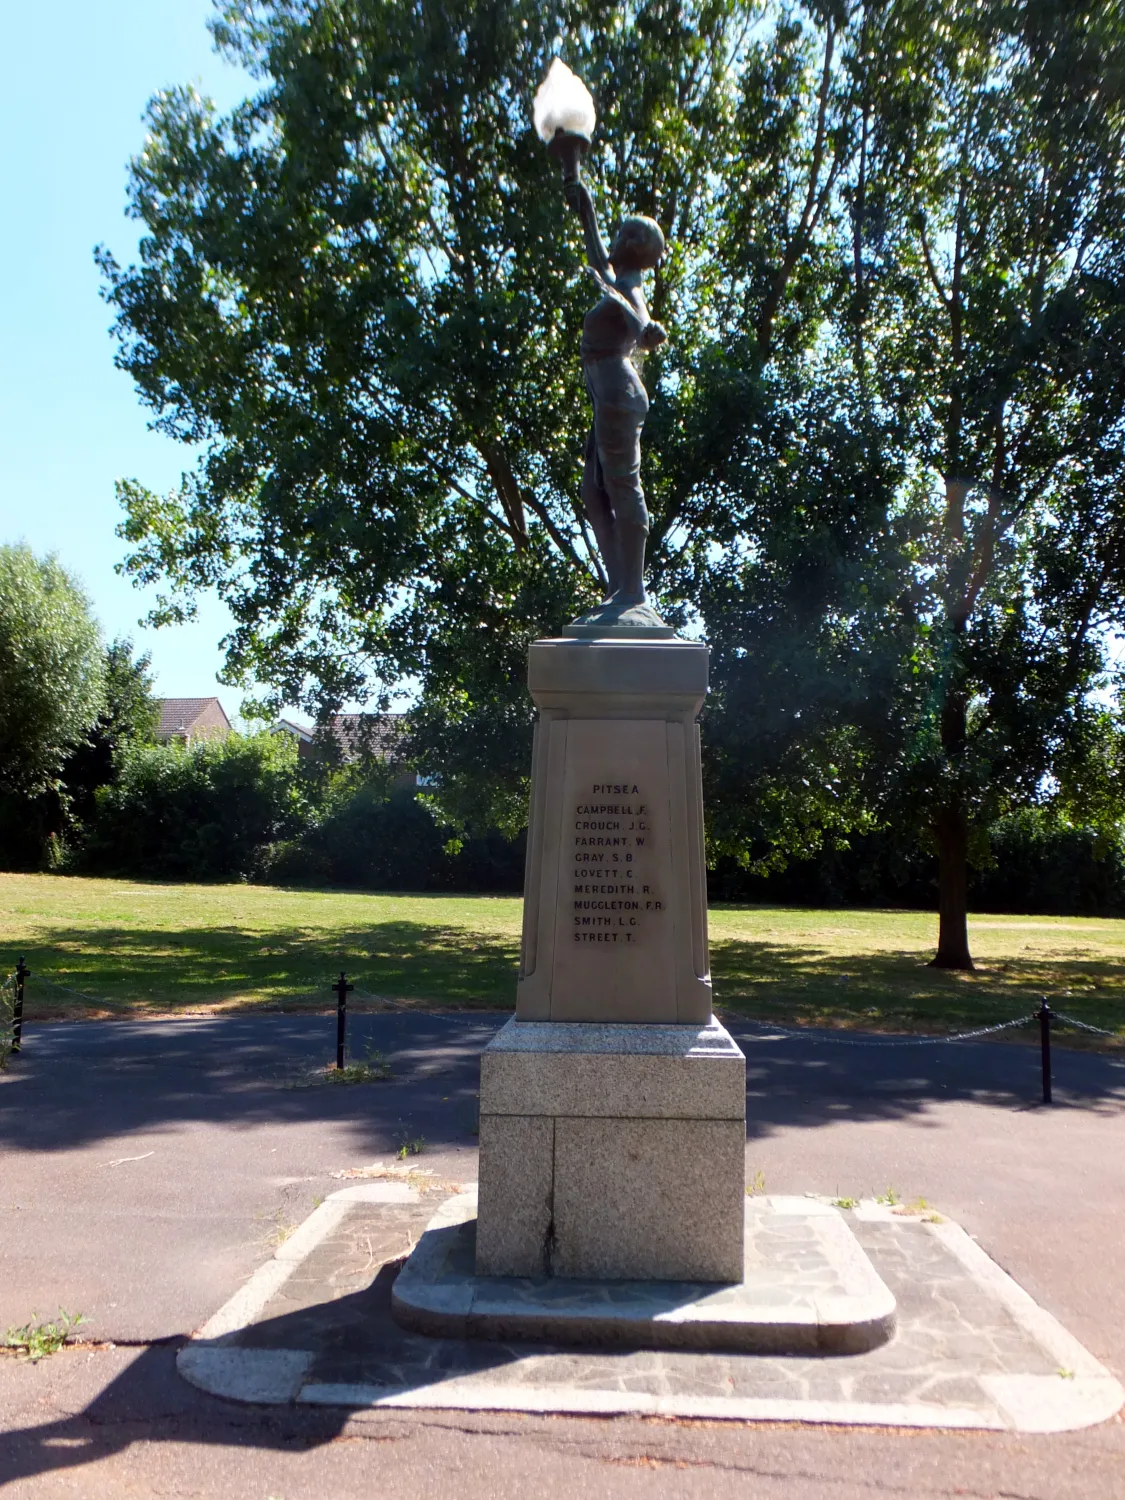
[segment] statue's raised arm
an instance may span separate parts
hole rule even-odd
[[[612,282],[614,277],[609,250],[602,237],[592,196],[585,182],[580,177],[564,181],[564,191],[567,203],[579,213],[584,233],[588,264],[593,271]]]

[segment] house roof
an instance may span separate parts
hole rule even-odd
[[[230,723],[217,696],[200,698],[167,698],[158,700],[160,707],[160,715],[156,729],[156,737],[162,741],[183,734],[188,734],[207,710],[213,706],[221,717],[221,721],[229,731]]]
[[[290,733],[297,737],[301,742],[312,743],[315,737],[315,728],[301,724],[294,720],[283,717],[280,717],[274,727],[275,729]]]
[[[331,731],[345,750],[352,750],[358,753],[366,749],[385,759],[392,759],[399,747],[399,741],[405,730],[407,715],[399,713],[371,714],[355,713],[333,715],[330,722]]]
[[[324,726],[309,727],[289,718],[279,718],[275,728],[292,734],[305,743],[314,743],[319,733],[326,733],[336,740],[345,755],[357,755],[366,750],[383,759],[394,759],[406,727],[407,715],[400,713],[371,714],[352,713],[332,715]]]

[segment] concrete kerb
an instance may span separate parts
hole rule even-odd
[[[1005,1273],[959,1225],[946,1221],[925,1225],[931,1234],[940,1240],[981,1284],[989,1288],[1017,1322],[1058,1360],[1060,1372],[1066,1371],[1064,1386],[1050,1376],[984,1374],[980,1381],[1017,1430],[1024,1432],[1048,1432],[1057,1430],[1061,1414],[1068,1413],[1068,1426],[1081,1427],[1109,1419],[1121,1408],[1125,1395],[1119,1382],[1058,1321],[1037,1304],[1029,1294]]]
[[[356,1407],[355,1418],[362,1419],[364,1410],[400,1408],[521,1412],[536,1415],[609,1416],[641,1416],[700,1420],[844,1426],[892,1427],[949,1430],[1009,1430],[1009,1424],[969,1408],[927,1407],[920,1403],[907,1404],[669,1396],[619,1391],[538,1391],[524,1387],[458,1390],[456,1381],[413,1391],[361,1385],[308,1383],[295,1399],[300,1404]],[[1089,1422],[1076,1422],[1077,1427],[1093,1425]]]
[[[358,1185],[333,1192],[278,1248],[275,1253],[198,1331],[177,1355],[177,1370],[190,1383],[212,1395],[254,1404],[284,1404],[296,1400],[315,1356],[312,1351],[244,1349],[232,1346],[233,1337],[253,1323],[273,1297],[323,1240],[339,1227],[354,1202],[397,1204],[419,1201],[420,1193],[406,1184],[391,1182]]]
[[[427,1384],[397,1386],[309,1381],[315,1350],[240,1348],[232,1340],[256,1318],[286,1280],[340,1224],[353,1203],[416,1203],[421,1195],[403,1183],[377,1183],[343,1189],[326,1200],[178,1354],[178,1369],[190,1383],[216,1396],[244,1403],[350,1407],[359,1421],[365,1410],[396,1408],[497,1411],[583,1415],[646,1415],[689,1419],[1050,1433],[1076,1430],[1106,1421],[1125,1405],[1125,1389],[1087,1350],[998,1266],[959,1226],[947,1220],[922,1224],[958,1260],[977,1284],[1003,1305],[1014,1320],[1060,1363],[1057,1376],[983,1373],[977,1377],[995,1410],[930,1403],[826,1400],[750,1399],[629,1391],[474,1384],[472,1376],[457,1375]],[[857,1218],[875,1223],[895,1217],[889,1208],[866,1200],[855,1209]],[[442,1220],[454,1224],[464,1212],[452,1198],[438,1210]]]

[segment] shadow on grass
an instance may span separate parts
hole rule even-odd
[[[510,1009],[514,1003],[520,943],[515,935],[399,919],[342,930],[293,926],[251,931],[232,926],[110,931],[77,925],[54,932],[50,942],[26,951],[32,974],[27,990],[27,1014],[32,1020],[99,1014],[144,1015],[192,1008],[322,1010],[333,1005],[330,985],[342,968],[356,986],[355,1008],[362,1009],[365,996],[410,1002],[423,1008]],[[711,945],[716,1002],[727,1011],[814,1024],[881,1029],[954,1030],[1009,1019],[1036,1008],[1041,997],[1095,1026],[1125,1030],[1125,962],[1106,955],[1020,953],[981,961],[975,974],[930,969],[915,951],[838,952],[808,944],[723,938]]]
[[[1034,1011],[1045,996],[1051,1005],[1093,1025],[1125,1032],[1125,1004],[1122,999],[1125,964],[1109,958],[1041,957],[1026,955],[980,962],[973,974],[933,969],[913,952],[842,954],[799,945],[728,939],[712,947],[712,970],[717,1001],[725,1011],[779,1020],[789,1018],[808,1024],[857,1028],[943,1032],[997,1023]]]
[[[323,929],[291,927],[251,932],[231,927],[107,931],[98,927],[55,930],[49,944],[26,950],[32,977],[27,986],[27,1012],[31,1018],[47,1018],[102,1008],[108,1012],[141,1013],[204,1005],[321,1009],[333,1003],[330,986],[342,968],[359,991],[379,997],[424,1001],[435,1006],[496,1008],[513,1005],[520,943],[514,937],[398,920],[327,933]]]

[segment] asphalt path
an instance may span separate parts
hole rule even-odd
[[[655,1424],[397,1413],[363,1417],[254,1412],[189,1392],[171,1371],[174,1346],[213,1312],[350,1168],[392,1158],[402,1142],[425,1140],[414,1163],[460,1181],[475,1176],[478,1055],[503,1015],[400,1013],[351,1017],[352,1054],[383,1053],[395,1074],[390,1082],[337,1087],[309,1082],[334,1055],[334,1017],[275,1016],[29,1025],[24,1052],[0,1080],[0,1329],[64,1309],[85,1314],[100,1349],[68,1351],[36,1367],[0,1359],[0,1482],[13,1481],[13,1494],[91,1494],[311,1495],[538,1494],[566,1486],[578,1494],[944,1495],[1125,1496],[1125,1424],[1052,1439],[725,1428],[715,1424]],[[880,1037],[854,1045],[815,1031],[793,1038],[731,1021],[748,1059],[747,1174],[762,1173],[767,1190],[856,1196],[893,1187],[904,1198],[924,1197],[957,1221],[1121,1378],[1125,1362],[1125,1060],[1056,1048],[1054,1106],[1040,1105],[1037,1049],[1001,1042],[893,1046]],[[373,1454],[383,1483],[371,1488]]]

